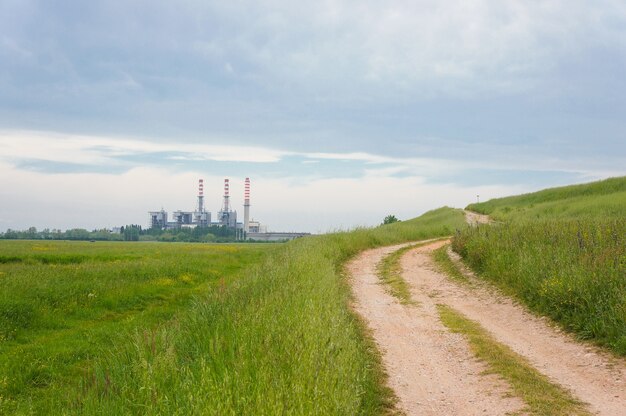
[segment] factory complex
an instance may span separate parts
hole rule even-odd
[[[258,221],[250,220],[250,179],[245,177],[244,198],[244,209],[243,222],[238,222],[236,210],[232,210],[230,199],[230,182],[228,178],[224,180],[224,191],[222,207],[213,220],[211,213],[205,209],[204,198],[204,180],[199,178],[197,204],[194,211],[173,211],[171,219],[165,210],[149,212],[150,218],[149,227],[168,230],[174,229],[217,226],[226,227],[233,229],[238,239],[242,240],[246,239],[260,241],[276,241],[289,240],[307,235],[310,233],[276,232],[268,233],[266,227],[261,225]]]

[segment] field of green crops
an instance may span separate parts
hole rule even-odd
[[[546,190],[537,193],[500,199],[472,205],[467,208],[492,215],[502,223],[465,229],[454,238],[453,247],[482,277],[493,282],[538,312],[549,316],[580,337],[608,347],[618,354],[626,355],[626,178],[617,178],[594,183]]]
[[[389,407],[390,395],[381,381],[384,377],[375,351],[362,326],[349,307],[350,293],[343,275],[343,263],[359,251],[377,246],[448,235],[464,225],[463,211],[445,208],[428,213],[417,219],[374,228],[300,239],[287,244],[254,246],[117,243],[47,243],[6,241],[0,247],[0,315],[3,337],[0,346],[0,414],[131,414],[142,415],[233,414],[379,414]]]

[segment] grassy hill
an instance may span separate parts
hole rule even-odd
[[[453,247],[480,276],[494,283],[539,313],[550,316],[564,327],[581,337],[605,346],[622,355],[626,355],[626,176],[587,184],[550,189],[534,193],[491,200],[484,203],[469,205],[468,209],[489,214],[501,223],[465,229],[453,240]]]
[[[470,204],[466,209],[484,214],[490,215],[493,219],[503,221],[515,221],[544,218],[566,218],[575,219],[583,217],[601,217],[626,218],[626,177],[618,177],[591,183],[547,189],[538,192],[490,200],[482,203]]]

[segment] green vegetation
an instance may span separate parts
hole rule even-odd
[[[618,354],[626,355],[626,178],[615,178],[589,184],[544,190],[538,193],[499,199],[467,207],[491,214],[504,221],[500,224],[465,229],[454,238],[453,247],[480,276],[495,283],[505,291],[515,296],[537,312],[548,315],[582,338],[592,340],[611,349]]]
[[[172,318],[180,311],[189,307],[194,296],[231,283],[237,271],[259,261],[273,247],[268,245],[170,245],[142,243],[99,243],[43,241],[0,241],[0,414],[40,414],[59,413],[69,399],[76,401],[81,384],[96,361],[109,351],[131,343],[132,334],[150,333]]]
[[[417,304],[411,297],[409,286],[402,276],[402,269],[400,263],[401,258],[406,252],[429,243],[422,243],[405,246],[391,253],[382,259],[382,260],[377,266],[378,275],[390,294],[398,299],[402,305],[415,305]]]
[[[579,219],[588,217],[601,218],[626,218],[626,176],[585,184],[568,186],[548,189],[533,193],[490,200],[486,202],[469,205],[466,209],[480,213],[489,215],[494,219],[500,221],[513,221],[532,220],[544,218],[559,219]]]
[[[448,235],[465,224],[462,211],[444,208],[426,214],[417,219],[370,229],[300,239],[284,245],[276,245],[262,256],[259,247],[227,246],[244,256],[230,269],[201,262],[203,245],[143,245],[151,254],[133,253],[134,244],[119,244],[123,248],[132,247],[129,252],[105,251],[112,260],[71,264],[56,280],[80,286],[54,305],[81,305],[74,311],[76,320],[91,312],[83,306],[95,298],[106,306],[125,305],[137,296],[147,306],[153,299],[178,300],[174,291],[143,294],[143,287],[131,289],[148,280],[174,282],[173,287],[184,286],[176,280],[185,272],[207,282],[201,290],[196,290],[193,302],[179,301],[184,307],[162,313],[138,306],[134,309],[106,312],[92,326],[85,324],[73,334],[64,332],[72,321],[53,327],[60,318],[49,319],[38,309],[53,310],[55,306],[42,306],[35,290],[20,307],[40,317],[48,326],[40,329],[40,336],[50,339],[45,347],[35,346],[27,362],[35,369],[20,385],[12,380],[23,372],[15,361],[36,340],[27,338],[26,330],[3,343],[12,343],[13,353],[2,351],[4,359],[0,380],[11,380],[2,389],[2,412],[23,414],[32,412],[47,414],[108,414],[246,414],[378,414],[388,412],[393,401],[389,390],[383,386],[384,373],[371,340],[365,339],[362,325],[349,308],[350,291],[341,275],[345,261],[360,251],[372,247]],[[48,270],[19,273],[10,272],[13,285],[5,290],[6,300],[21,299],[19,281],[44,281]],[[123,281],[103,284],[121,296],[104,296],[104,289],[80,282],[91,272],[97,280],[110,281],[112,274]],[[1,270],[7,275],[10,267],[48,267],[36,260],[0,263]],[[47,354],[58,355],[57,362],[80,360],[68,370],[52,367]],[[175,258],[183,246],[194,252],[192,264],[183,257]],[[84,342],[84,350],[45,352]],[[82,244],[86,252],[70,253],[90,256],[97,244]],[[8,258],[24,256],[19,249],[1,251]],[[114,314],[107,330],[98,329],[110,319],[108,314]],[[250,264],[249,254],[257,265],[242,269],[241,264]],[[120,268],[115,272],[102,267],[111,264]],[[126,255],[139,257],[134,260],[118,258]],[[132,295],[124,295],[127,284]],[[59,286],[50,282],[51,290]]]
[[[612,349],[619,354],[626,355],[626,218],[598,220],[587,219],[583,221],[565,220],[558,221],[550,220],[468,228],[455,238],[453,247],[483,277],[495,283],[505,291],[519,298],[534,310],[548,315],[585,339],[591,339]]]
[[[466,276],[462,272],[459,268],[452,260],[448,255],[447,250],[450,245],[445,245],[437,249],[432,252],[432,257],[439,270],[455,280],[462,283],[466,284],[470,284],[470,282]]]
[[[383,225],[385,225],[395,223],[400,221],[401,220],[397,219],[395,215],[388,215],[384,218],[382,226]]]
[[[120,227],[120,232],[114,232],[106,229],[90,231],[78,228],[64,231],[57,229],[46,229],[39,231],[33,226],[23,231],[9,229],[0,235],[0,239],[13,240],[59,240],[82,241],[151,241],[174,242],[238,242],[236,232],[233,228],[219,225],[213,225],[205,227],[170,229],[166,230],[157,228],[143,229],[140,225],[133,224]]]
[[[416,304],[411,298],[409,286],[402,277],[402,269],[400,263],[401,257],[408,251],[418,246],[416,245],[410,245],[399,249],[384,257],[382,261],[378,264],[377,269],[382,284],[384,284],[390,294],[398,299],[402,304],[407,305]]]
[[[31,227],[26,230],[20,231],[9,229],[5,232],[0,234],[0,239],[13,240],[78,240],[87,241],[91,240],[98,241],[124,241],[125,237],[122,233],[115,233],[105,229],[89,231],[84,229],[77,228],[64,231],[57,229],[46,229],[39,231],[34,227]]]
[[[505,345],[498,342],[477,323],[468,319],[457,311],[445,305],[438,305],[438,311],[443,323],[453,332],[462,334],[467,338],[473,353],[488,365],[490,373],[498,374],[510,384],[516,396],[521,397],[527,405],[526,411],[533,415],[585,415],[589,414],[581,403],[576,400],[565,390],[559,386],[552,383],[524,359]]]

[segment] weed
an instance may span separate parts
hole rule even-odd
[[[438,267],[440,271],[444,273],[448,276],[457,281],[466,284],[470,284],[470,281],[468,279],[454,262],[450,258],[447,252],[450,245],[446,244],[432,252],[432,257],[435,263]]]

